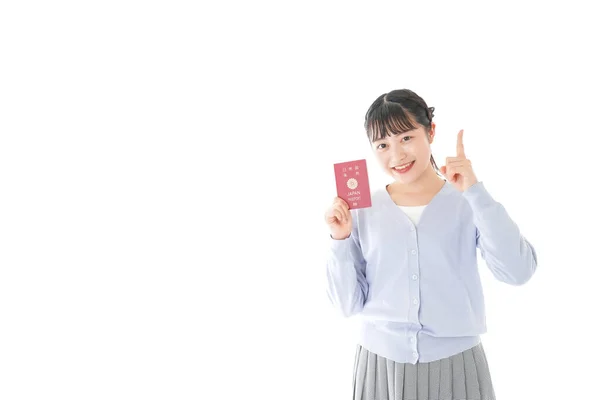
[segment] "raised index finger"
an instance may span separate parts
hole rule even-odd
[[[463,130],[461,129],[458,134],[457,143],[457,157],[465,157],[465,154],[463,142]]]

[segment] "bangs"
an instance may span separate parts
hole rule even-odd
[[[368,136],[371,142],[383,139],[388,136],[398,135],[417,128],[413,117],[402,108],[399,104],[390,102],[383,102],[380,106],[370,110],[367,116],[365,126]]]

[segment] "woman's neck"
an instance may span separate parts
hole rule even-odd
[[[399,182],[393,182],[387,186],[388,193],[402,195],[418,195],[422,194],[437,193],[445,183],[445,180],[440,177],[435,171],[431,165],[430,165],[424,173],[416,180],[408,184],[404,184]]]

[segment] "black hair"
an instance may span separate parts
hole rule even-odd
[[[406,89],[392,91],[381,95],[375,100],[369,108],[365,116],[365,122],[364,126],[368,137],[371,142],[383,139],[387,136],[398,135],[414,129],[418,128],[417,124],[424,127],[427,135],[429,135],[434,114],[435,107],[429,107],[423,99],[411,90]],[[431,164],[438,175],[443,176],[439,170],[432,155],[431,156]]]

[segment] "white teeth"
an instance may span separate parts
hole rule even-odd
[[[394,169],[399,170],[405,169],[413,163],[411,162],[400,166],[394,167]]]

